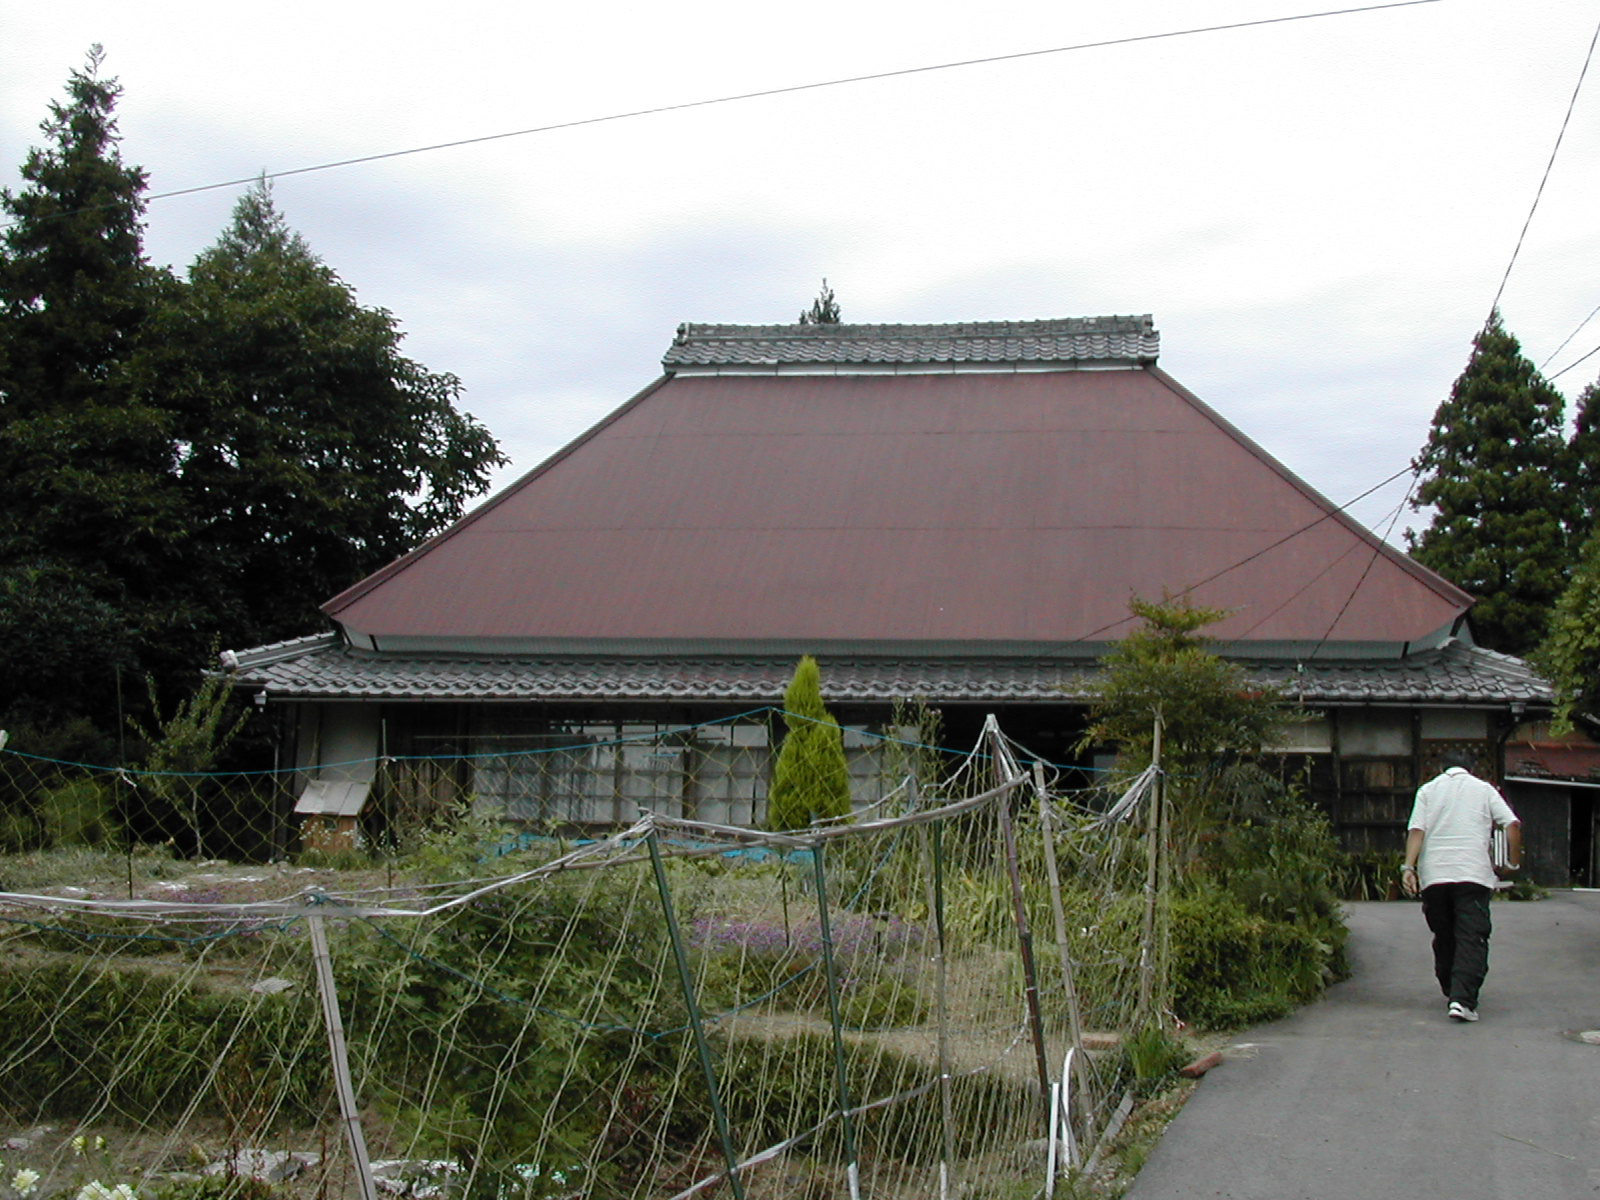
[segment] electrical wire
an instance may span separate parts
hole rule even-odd
[[[1600,352],[1600,346],[1597,346],[1554,374],[1546,377],[1546,382],[1553,382],[1561,376]]]
[[[1597,305],[1559,345],[1537,366],[1541,373],[1545,368],[1593,319],[1596,315],[1600,315],[1600,305]],[[1562,370],[1570,369],[1569,367]]]
[[[278,179],[497,141],[689,110],[954,69],[995,64],[1064,53],[1105,48],[1301,21],[1359,14],[1440,2],[1436,0],[1394,0],[1386,3],[1145,34],[882,71],[662,105],[361,156],[149,194],[144,198],[146,203]],[[3,222],[0,228],[8,228],[16,222]],[[90,211],[100,205],[74,211]]]
[[[1329,624],[1308,658],[1314,660],[1355,599],[1368,577],[1401,514],[1407,508],[1418,481],[1418,472],[1413,469],[1411,481],[1401,502],[1394,510],[1383,538],[1374,545],[1371,557],[1337,613]]]
[[[1408,465],[1343,504],[1329,509],[1309,523],[1286,534],[1260,549],[1181,589],[1178,595],[1184,596],[1259,558],[1280,546],[1308,532],[1406,474],[1414,472],[1414,465]],[[1137,619],[1129,614],[1072,639],[1071,642],[1083,642]]]
[[[1553,168],[1579,94],[1595,51],[1596,43],[1600,41],[1600,24],[1597,24],[1566,111],[1532,203],[1485,320],[1486,327],[1492,322],[1499,307],[1500,301]]]

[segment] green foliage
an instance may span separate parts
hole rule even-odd
[[[197,773],[211,770],[229,743],[240,731],[248,714],[233,705],[232,673],[208,672],[202,676],[195,690],[176,705],[169,716],[163,717],[154,679],[147,677],[152,722],[148,726],[130,718],[130,727],[145,739],[149,749],[142,767],[149,772],[168,773]]]
[[[147,646],[182,617],[162,543],[174,535],[175,511],[164,483],[170,456],[170,427],[164,410],[133,387],[128,368],[151,308],[167,280],[144,259],[142,243],[144,172],[121,162],[114,111],[121,88],[98,74],[103,56],[95,46],[84,69],[70,74],[65,100],[51,104],[44,146],[30,151],[21,169],[23,190],[0,192],[0,212],[9,222],[0,238],[0,479],[6,480],[6,501],[0,512],[0,625],[10,662],[22,667],[43,661],[50,670],[8,670],[0,684],[0,707],[46,722],[85,714],[111,725],[115,664],[127,661],[132,642]]]
[[[279,1050],[315,1037],[319,1017],[314,995],[296,991],[268,997],[181,976],[157,966],[96,963],[70,957],[8,957],[5,987],[0,988],[0,1091],[19,1109],[31,1104],[30,1116],[78,1118],[87,1112],[109,1111],[148,1116],[182,1116],[197,1097],[210,1097],[215,1110],[227,1111],[214,1064],[229,1061],[289,1120],[314,1118],[323,1114],[329,1084],[325,1054],[281,1055]],[[71,1020],[57,1019],[62,1011],[71,1011]]]
[[[1154,723],[1159,716],[1163,727],[1162,762],[1174,787],[1183,790],[1188,777],[1225,754],[1256,753],[1283,719],[1276,692],[1251,684],[1240,667],[1217,656],[1201,630],[1225,616],[1221,610],[1193,607],[1187,600],[1168,597],[1160,604],[1134,599],[1129,607],[1142,623],[1101,660],[1102,670],[1091,703],[1091,723],[1083,739],[1084,746],[1113,744],[1133,774],[1151,760]]]
[[[1237,763],[1223,768],[1212,779],[1216,825],[1198,852],[1205,875],[1240,899],[1250,911],[1271,919],[1306,925],[1329,937],[1343,928],[1335,885],[1345,859],[1327,816],[1296,790],[1254,763]]]
[[[118,677],[153,675],[163,696],[178,691],[213,632],[235,647],[275,640],[317,627],[320,603],[455,520],[503,459],[488,431],[457,409],[461,383],[399,354],[399,327],[388,312],[359,306],[351,289],[285,226],[264,183],[242,197],[229,228],[181,280],[148,264],[143,247],[145,174],[122,162],[114,111],[122,89],[102,76],[98,46],[42,126],[46,141],[25,158],[22,190],[0,196],[0,448],[7,503],[0,505],[0,638],[13,668],[0,677],[0,724],[57,725],[82,716],[110,732],[120,724]]]
[[[319,604],[452,522],[505,460],[487,430],[456,408],[463,388],[456,377],[432,372],[400,353],[401,332],[391,313],[359,305],[353,290],[288,226],[264,180],[239,198],[230,227],[192,264],[188,280],[155,315],[155,331],[137,365],[145,384],[162,392],[175,415],[177,447],[174,482],[190,514],[195,584],[218,597],[217,621],[239,645],[278,640],[317,625]]]
[[[1215,656],[1199,631],[1222,614],[1169,600],[1161,605],[1133,604],[1145,623],[1107,656],[1087,742],[1117,744],[1131,773],[1150,759],[1156,714],[1163,724],[1162,760],[1170,809],[1164,853],[1177,887],[1166,887],[1155,920],[1168,928],[1170,999],[1180,1017],[1200,1025],[1227,1027],[1277,1016],[1317,994],[1327,981],[1342,972],[1345,933],[1333,886],[1344,861],[1326,818],[1293,789],[1254,761],[1283,717],[1277,695],[1251,687],[1238,667]],[[1137,931],[1130,929],[1130,952],[1137,947]]]
[[[1497,311],[1475,337],[1470,361],[1435,414],[1428,441],[1417,460],[1420,482],[1412,507],[1433,510],[1431,522],[1420,536],[1409,536],[1411,556],[1480,598],[1472,612],[1473,629],[1482,645],[1513,654],[1525,654],[1540,644],[1551,609],[1563,589],[1569,558],[1569,535],[1582,511],[1573,484],[1574,464],[1563,431],[1563,398],[1523,355],[1517,339],[1504,328]]]
[[[842,314],[833,291],[824,277],[819,294],[808,309],[803,311],[799,317],[799,325],[823,325],[838,324],[842,322]]]
[[[131,668],[135,660],[135,637],[124,608],[106,597],[116,594],[115,586],[93,573],[46,558],[35,557],[22,561],[0,559],[0,645],[5,647],[6,668],[0,678],[0,723],[33,726],[34,744],[39,744],[40,726],[70,725],[88,707],[109,728],[119,668]],[[111,761],[109,753],[98,761]]]
[[[799,662],[784,699],[787,732],[778,755],[768,799],[768,827],[777,831],[802,829],[816,820],[847,817],[851,810],[849,776],[840,729],[823,704],[819,668],[815,659],[807,654]]]
[[[1554,726],[1556,733],[1569,731],[1579,716],[1600,716],[1600,525],[1587,537],[1569,583],[1555,605],[1544,641],[1532,657],[1535,665],[1555,687]]]
[[[115,811],[114,782],[97,777],[77,779],[45,792],[40,799],[40,811],[48,844],[52,846],[99,845],[116,843],[122,834]]]
[[[52,797],[74,795],[84,773],[68,764],[79,762],[102,762],[114,759],[114,745],[87,721],[81,718],[43,726],[25,722],[10,729],[12,750],[25,746],[34,759],[13,754],[0,754],[0,852],[13,853],[43,849],[69,824],[65,811]],[[114,797],[106,797],[108,809],[114,807]],[[101,826],[109,837],[109,823]]]
[[[808,1148],[819,1157],[838,1159],[842,1152],[842,1123],[826,1120],[838,1104],[834,1054],[829,1034],[807,1034],[776,1038],[725,1040],[718,1046],[729,1121],[756,1145],[769,1145],[815,1125],[824,1126]],[[1039,1111],[1036,1085],[1003,1079],[997,1071],[955,1075],[951,1083],[957,1111],[988,1113],[988,1120],[962,1122],[956,1129],[956,1153],[967,1158],[1013,1138],[1035,1136]],[[886,1158],[930,1166],[938,1161],[941,1140],[927,1133],[940,1127],[940,1096],[938,1087],[925,1087],[900,1103],[876,1108],[857,1116],[856,1136],[863,1158]],[[872,1043],[851,1046],[845,1065],[849,1092],[856,1098],[912,1092],[938,1078],[937,1059],[908,1056]],[[685,1079],[681,1105],[701,1084]],[[709,1125],[709,1108],[702,1119]]]
[[[1317,932],[1305,924],[1273,919],[1251,912],[1239,898],[1215,884],[1197,886],[1172,901],[1172,968],[1175,1010],[1184,1020],[1203,1028],[1235,1028],[1281,1017],[1320,994],[1326,983],[1338,976],[1338,948],[1320,939]]]
[[[364,924],[345,928],[332,948],[342,1004],[355,1060],[376,1104],[396,1126],[419,1136],[418,1152],[462,1162],[475,1172],[511,1171],[518,1164],[584,1161],[587,1148],[614,1135],[619,1115],[595,1099],[631,1089],[674,1091],[680,1073],[680,1038],[644,1039],[630,1031],[682,1029],[686,1020],[660,907],[652,889],[620,887],[613,873],[590,872],[543,879],[536,890],[494,892],[436,920],[410,923],[394,935]],[[501,863],[503,869],[534,866],[550,851],[536,849]],[[541,1142],[528,1144],[529,1130],[540,1130]]]
[[[189,840],[189,849],[203,855],[208,822],[205,806],[215,789],[205,777],[244,725],[250,713],[238,704],[233,692],[231,674],[212,672],[203,675],[194,691],[178,703],[169,715],[163,716],[155,679],[146,677],[151,716],[149,726],[130,718],[130,727],[148,743],[140,785],[147,802],[160,819],[173,818],[181,821]]]
[[[1179,1040],[1158,1027],[1148,1026],[1130,1034],[1123,1042],[1121,1048],[1126,1067],[1141,1095],[1148,1095],[1160,1088],[1187,1061],[1187,1047]]]
[[[281,1194],[272,1184],[249,1175],[223,1174],[222,1175],[160,1180],[151,1185],[140,1185],[139,1194],[153,1200],[272,1200]]]
[[[1580,395],[1575,407],[1574,430],[1568,444],[1572,460],[1575,505],[1568,531],[1570,547],[1580,547],[1600,523],[1600,381],[1587,386]]]

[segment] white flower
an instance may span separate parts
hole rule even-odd
[[[136,1192],[129,1184],[123,1183],[110,1187],[94,1179],[81,1187],[76,1195],[75,1200],[137,1200]]]
[[[39,1172],[25,1167],[16,1171],[11,1180],[11,1186],[19,1195],[25,1197],[30,1195],[34,1192],[41,1177]]]

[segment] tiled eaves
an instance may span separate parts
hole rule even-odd
[[[296,658],[279,658],[241,669],[238,683],[281,699],[358,699],[396,701],[778,703],[793,672],[793,659],[564,656],[523,658],[387,657],[319,645]],[[1401,660],[1246,664],[1251,678],[1305,704],[1350,705],[1370,704],[1547,705],[1551,690],[1519,660],[1453,644]],[[879,659],[823,659],[824,696],[832,702],[880,704],[913,697],[932,703],[1084,703],[1091,695],[1097,669],[1085,660],[949,658],[899,661]]]
[[[667,372],[692,367],[861,366],[1029,365],[1085,363],[1151,364],[1159,356],[1159,336],[1149,315],[1006,322],[978,322],[957,324],[783,325],[752,326],[683,324],[662,360]]]

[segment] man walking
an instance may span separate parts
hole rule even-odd
[[[1433,935],[1435,974],[1448,1002],[1447,1017],[1460,1022],[1476,1021],[1479,992],[1487,971],[1489,938],[1491,931],[1490,901],[1497,876],[1490,848],[1494,828],[1506,829],[1508,870],[1520,870],[1522,855],[1521,823],[1495,787],[1469,773],[1472,757],[1454,749],[1443,754],[1444,772],[1418,788],[1408,828],[1402,887],[1408,896],[1421,895],[1425,919]]]

